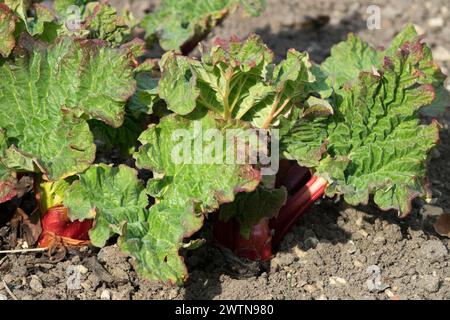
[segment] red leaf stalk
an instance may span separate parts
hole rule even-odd
[[[305,186],[287,201],[286,205],[281,209],[279,215],[275,218],[271,220],[271,226],[274,230],[274,237],[272,242],[273,246],[277,246],[282,240],[296,222],[315,201],[322,197],[328,184],[326,180],[320,177],[313,176]]]

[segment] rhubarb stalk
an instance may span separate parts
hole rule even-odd
[[[291,198],[287,202],[285,206],[280,211],[279,215],[275,218],[271,220],[271,226],[274,231],[274,236],[272,242],[273,246],[277,246],[296,222],[314,202],[323,196],[328,183],[324,178],[313,176],[307,184]]]

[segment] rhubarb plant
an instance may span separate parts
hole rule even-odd
[[[318,98],[312,96],[314,84],[317,80],[311,70],[312,66],[307,53],[301,53],[293,49],[288,52],[286,59],[277,65],[273,64],[273,54],[262,42],[258,36],[253,35],[243,41],[233,38],[229,41],[217,40],[215,46],[207,53],[203,54],[201,61],[174,54],[170,52],[164,55],[160,63],[162,74],[159,84],[159,95],[167,104],[168,109],[180,115],[187,115],[195,110],[202,109],[209,110],[226,120],[235,119],[247,122],[256,128],[267,129],[277,125],[281,118],[290,118],[293,109],[301,109],[301,117],[321,113],[332,113],[332,107],[326,100]]]
[[[0,5],[0,204],[21,194],[20,178],[25,174],[35,177],[35,190],[42,214],[43,233],[39,245],[50,248],[56,244],[105,246],[113,236],[118,236],[118,246],[132,257],[137,271],[147,279],[182,284],[188,277],[182,251],[196,248],[202,242],[192,238],[203,226],[205,219],[213,218],[216,239],[244,258],[270,260],[272,246],[278,243],[300,215],[321,196],[341,197],[351,205],[367,204],[371,198],[381,210],[396,209],[402,217],[410,212],[412,199],[419,196],[427,197],[426,168],[429,153],[439,138],[439,123],[420,121],[420,113],[438,114],[449,101],[443,84],[445,77],[433,61],[431,53],[411,25],[400,33],[387,50],[376,50],[354,35],[332,49],[331,56],[321,65],[312,64],[308,54],[291,49],[283,61],[275,64],[273,54],[256,34],[244,39],[216,40],[210,51],[200,47],[200,59],[184,56],[217,24],[240,5],[249,13],[257,15],[264,6],[263,0],[165,1],[141,23],[150,43],[157,38],[167,52],[158,60],[147,60],[144,41],[131,39],[135,22],[103,2],[80,0],[56,0],[52,9],[34,1],[4,0]],[[294,160],[301,166],[288,168],[287,175],[295,175],[290,182],[276,183],[281,174],[272,180],[263,175],[266,163],[248,163],[249,158],[260,160],[259,148],[268,149],[279,144],[280,158],[291,165]],[[74,4],[79,10],[79,24],[75,29],[68,21]],[[118,162],[113,153],[118,147],[122,157]],[[258,133],[254,141],[248,140],[249,133]],[[244,159],[237,160],[236,155],[244,155]]]
[[[101,165],[92,167],[85,173],[69,188],[65,196],[64,205],[70,209],[70,218],[80,220],[95,219],[95,226],[90,233],[92,243],[102,247],[112,234],[120,234],[119,243],[120,248],[135,258],[137,270],[148,279],[180,284],[187,278],[187,271],[179,252],[181,248],[189,248],[190,244],[182,241],[202,228],[205,214],[216,210],[221,203],[233,202],[236,192],[253,191],[260,181],[260,173],[248,165],[222,164],[189,164],[173,162],[172,153],[176,145],[171,136],[174,130],[180,129],[193,133],[195,129],[196,123],[206,129],[224,130],[228,128],[242,128],[243,124],[237,122],[230,124],[209,114],[202,114],[194,121],[175,115],[164,117],[158,125],[151,125],[140,137],[142,146],[135,155],[138,167],[152,170],[155,176],[144,188],[131,168],[126,167],[112,168]],[[156,198],[156,204],[147,209],[148,204],[147,195]],[[194,147],[195,139],[189,137],[188,145]],[[209,144],[205,142],[202,147],[206,148]]]
[[[419,123],[419,109],[432,103],[435,98],[435,90],[441,87],[445,78],[433,61],[430,50],[421,40],[411,25],[395,38],[390,48],[384,51],[376,51],[351,34],[347,41],[336,46],[332,51],[332,55],[322,64],[321,68],[334,88],[333,102],[335,111],[332,116],[316,120],[313,128],[318,137],[313,143],[313,147],[319,142],[323,142],[323,154],[319,163],[314,166],[317,175],[322,176],[328,185],[326,192],[327,196],[342,195],[346,202],[353,205],[368,203],[369,196],[373,196],[375,202],[382,210],[395,209],[403,216],[410,212],[412,198],[429,195],[426,180],[426,166],[429,152],[437,143],[439,136],[439,126],[436,121],[428,125]],[[309,136],[306,140],[304,133],[310,129],[300,119],[285,136],[286,154],[295,160],[298,156],[296,151],[307,148],[311,145]],[[346,72],[338,72],[342,68]]]

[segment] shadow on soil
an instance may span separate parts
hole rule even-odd
[[[337,25],[333,25],[329,24],[329,16],[308,17],[307,15],[302,23],[284,27],[280,32],[274,33],[270,30],[270,25],[256,30],[255,33],[259,35],[269,48],[275,52],[277,62],[284,59],[287,51],[291,48],[301,51],[307,51],[315,62],[319,63],[329,56],[331,47],[337,43],[346,39],[349,32],[356,32],[366,27],[366,22],[361,16],[359,11],[345,18]]]

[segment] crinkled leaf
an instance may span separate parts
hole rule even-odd
[[[27,11],[30,7],[32,2],[32,0],[5,0],[1,2],[3,2],[12,10],[16,13],[16,15],[22,19],[22,21],[26,22],[27,20]]]
[[[130,111],[149,114],[153,114],[153,107],[160,102],[160,98],[159,87],[158,85],[160,80],[156,77],[150,72],[144,71],[146,72],[139,72],[135,77],[137,84],[137,88],[135,93],[130,99],[128,105]]]
[[[159,125],[150,125],[149,129],[144,132],[139,139],[143,145],[135,156],[138,167],[152,170],[157,177],[149,183],[153,188],[151,194],[157,197],[176,204],[195,201],[202,212],[217,208],[220,203],[232,201],[236,190],[252,190],[259,182],[259,174],[249,165],[227,164],[227,148],[232,146],[226,143],[225,138],[215,138],[215,135],[220,133],[226,136],[226,130],[238,129],[236,136],[244,138],[245,132],[249,127],[241,122],[237,121],[228,122],[218,119],[210,112],[197,119],[189,119],[174,115],[165,117]],[[214,133],[213,141],[202,141],[208,139],[203,135]]]
[[[84,12],[87,4],[93,2],[95,2],[95,0],[55,0],[54,3],[54,7],[56,11],[58,16],[62,19],[64,19],[75,14],[80,14],[80,18]]]
[[[159,85],[160,97],[165,100],[168,106],[168,109],[182,115],[186,115],[192,112],[196,106],[196,101],[200,91],[197,87],[197,77],[191,64],[196,62],[192,61],[188,58],[184,57],[178,57],[172,52],[168,52],[162,59],[161,67],[163,72]]]
[[[31,36],[38,35],[44,35],[44,38],[50,40],[56,36],[56,32],[53,32],[52,31],[52,27],[54,28],[56,25],[55,18],[54,14],[50,10],[50,9],[43,5],[38,3],[33,5],[34,13],[34,17],[27,22],[27,29]],[[52,37],[50,33],[54,33]]]
[[[148,39],[158,38],[161,46],[164,50],[175,50],[180,52],[187,48],[191,49],[199,42],[204,39],[211,30],[214,27],[240,4],[242,4],[245,10],[252,15],[257,15],[265,8],[265,0],[211,0],[207,1],[189,0],[163,0],[159,8],[154,12],[145,17],[142,22],[142,25],[145,30]]]
[[[339,88],[349,81],[356,80],[362,71],[370,72],[373,68],[377,68],[380,66],[383,56],[382,52],[376,50],[356,36],[350,33],[347,40],[338,44],[331,49],[331,56],[324,61],[321,66],[321,70],[326,74],[333,87]]]
[[[52,40],[56,38],[58,26],[55,15],[52,12],[45,4],[34,3],[30,0],[5,0],[4,2],[15,14],[19,18],[17,24],[17,29],[21,31],[25,31],[32,36],[45,40]],[[40,1],[33,1],[38,2]]]
[[[336,159],[347,159],[348,164],[340,177],[332,181],[327,193],[331,195],[336,194],[343,194],[346,201],[351,204],[367,203],[370,194],[374,194],[374,201],[382,210],[397,209],[402,214],[409,213],[412,198],[427,195],[427,189],[425,184],[426,164],[428,153],[438,140],[438,124],[420,125],[417,118],[418,111],[422,106],[430,104],[434,98],[434,90],[431,84],[436,80],[430,75],[438,73],[428,73],[421,69],[426,46],[418,42],[404,42],[401,50],[396,52],[394,56],[386,58],[384,68],[379,72],[380,76],[362,72],[357,82],[338,91],[339,96],[336,114],[328,127],[327,150]],[[327,176],[333,165],[333,160],[327,162],[328,169],[318,168]],[[342,160],[337,160],[336,165],[342,167]]]
[[[301,166],[310,167],[316,167],[320,162],[324,153],[326,152],[326,140],[328,133],[326,120],[322,118],[319,118],[312,120],[301,118],[297,118],[297,120],[286,120],[281,123],[281,128],[284,128],[281,132],[280,149],[284,158],[298,161]],[[295,123],[289,124],[288,122],[292,121]]]
[[[254,192],[248,193],[241,193],[236,195],[236,199],[231,203],[223,204],[220,208],[219,214],[221,220],[227,221],[232,218],[234,218],[239,222],[241,235],[248,240],[253,226],[259,223],[264,218],[272,218],[277,216],[281,208],[285,204],[287,197],[287,193],[285,188],[277,189],[270,189],[263,187],[258,187]]]
[[[242,42],[235,39],[228,41],[219,40],[209,53],[203,55],[202,62],[168,52],[161,61],[162,78],[159,85],[162,98],[166,101],[169,109],[181,115],[185,115],[199,108],[208,109],[226,119],[241,119],[252,123],[255,127],[266,128],[275,124],[280,115],[288,115],[293,107],[301,108],[301,103],[312,93],[310,85],[315,82],[315,77],[310,71],[311,66],[308,55],[294,50],[289,51],[286,59],[276,66],[272,66],[273,54],[261,41],[259,37],[254,35]]]
[[[267,4],[267,0],[240,0],[240,3],[244,9],[246,13],[252,16],[259,16],[265,9]]]
[[[102,164],[90,167],[85,173],[79,175],[79,180],[76,181],[66,190],[63,202],[65,206],[69,208],[69,217],[73,220],[78,220],[95,219],[94,227],[89,233],[91,241],[95,246],[102,247],[112,235],[116,234],[126,237],[125,235],[129,230],[133,230],[135,225],[140,226],[146,223],[148,216],[146,208],[148,201],[143,183],[138,179],[136,170],[122,165],[118,167],[112,167]]]
[[[15,38],[14,34],[16,27],[16,20],[15,16],[11,10],[4,4],[0,3],[0,55],[6,58],[9,56],[15,46]]]
[[[373,48],[358,37],[352,34],[349,35],[347,40],[338,44],[332,48],[330,57],[322,63],[321,70],[328,78],[335,88],[340,88],[346,83],[352,81],[357,81],[360,72],[373,72],[380,69],[385,62],[385,57],[391,57],[408,49],[407,47],[413,44],[421,47],[421,55],[418,63],[420,71],[427,75],[436,89],[444,84],[445,77],[437,65],[433,60],[431,49],[421,44],[421,38],[417,33],[413,25],[409,24],[393,40],[389,48],[383,51],[377,50]]]
[[[22,156],[33,160],[42,172],[51,180],[56,180],[85,170],[95,158],[95,147],[92,136],[85,118],[98,119],[115,126],[120,126],[123,121],[125,101],[133,93],[135,85],[127,57],[124,52],[103,47],[96,42],[84,41],[75,41],[67,37],[41,51],[36,49],[27,56],[14,62],[4,64],[0,69],[0,111],[3,115],[0,119],[0,126],[6,130],[7,136],[15,145]]]
[[[311,122],[299,121],[293,126],[288,122],[288,129],[282,131],[282,148],[288,158],[296,158],[301,163],[316,167],[317,173],[327,179],[329,183],[326,193],[330,196],[342,194],[347,202],[353,205],[368,202],[370,194],[381,210],[395,209],[404,215],[410,211],[412,198],[429,194],[426,185],[426,165],[429,151],[437,142],[439,134],[439,124],[423,125],[419,123],[418,116],[421,107],[429,105],[435,97],[435,89],[442,85],[444,78],[440,70],[432,58],[430,49],[422,43],[414,28],[410,26],[394,39],[391,48],[383,52],[378,52],[370,48],[360,40],[352,36],[345,42],[336,46],[330,58],[322,65],[322,69],[334,82],[334,113],[332,117],[318,118]],[[317,155],[322,155],[322,159],[317,166]],[[322,142],[322,149],[318,148]]]
[[[88,30],[90,39],[101,39],[107,41],[111,44],[116,45],[122,44],[130,40],[131,36],[131,27],[129,23],[124,17],[119,14],[115,8],[107,4],[97,2],[93,2],[86,5],[83,17],[84,22],[82,28]]]
[[[148,130],[141,135],[140,140],[143,145],[135,156],[138,167],[152,170],[156,177],[149,181],[147,188],[149,194],[157,198],[157,204],[151,208],[147,228],[128,229],[126,237],[120,244],[138,260],[138,269],[148,278],[180,283],[186,278],[187,272],[183,261],[178,252],[183,243],[183,238],[188,237],[201,228],[203,221],[203,213],[214,211],[222,203],[233,201],[236,192],[254,190],[260,181],[259,173],[249,165],[227,164],[226,159],[225,141],[218,140],[214,143],[201,138],[210,130],[225,136],[225,129],[244,129],[248,127],[236,121],[230,123],[216,118],[209,112],[192,120],[175,115],[164,117],[158,125],[151,125]],[[216,155],[215,162],[207,158]]]
[[[15,174],[9,169],[0,161],[0,204],[10,200],[15,197],[17,193],[15,189],[16,183],[17,185],[17,180]],[[0,129],[0,156],[4,153],[7,148],[6,137],[3,130]]]
[[[152,281],[162,281],[182,285],[187,278],[188,272],[183,259],[179,254],[180,248],[184,247],[183,238],[188,237],[201,228],[203,224],[203,216],[195,213],[193,204],[186,204],[183,206],[167,205],[164,201],[151,207],[148,219],[146,223],[127,224],[124,236],[119,238],[118,243],[121,249],[134,257],[136,270],[145,278]]]

